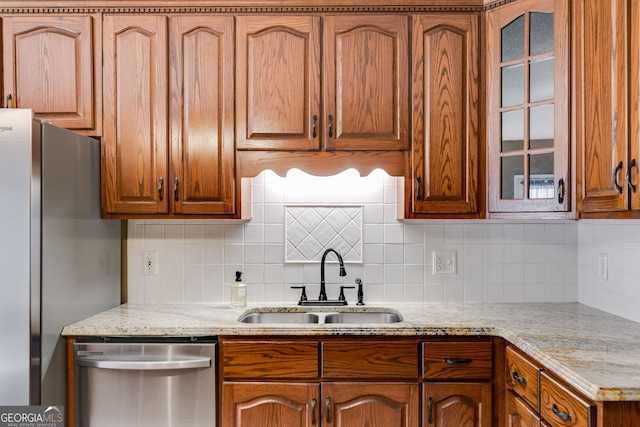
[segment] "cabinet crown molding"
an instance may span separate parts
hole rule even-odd
[[[121,0],[110,0],[81,1],[74,0],[47,2],[42,0],[16,1],[2,1],[0,14],[66,14],[111,13],[135,14],[148,13],[182,13],[186,14],[225,13],[233,14],[254,13],[300,14],[305,13],[386,13],[399,12],[416,13],[439,12],[480,12],[507,4],[516,0],[412,0],[408,1],[396,0],[366,0],[357,3],[351,0],[314,0],[303,2],[299,0],[264,0],[260,1],[238,0],[217,1],[211,0],[193,0],[177,6],[176,2],[154,0],[150,1],[140,0],[132,4]]]

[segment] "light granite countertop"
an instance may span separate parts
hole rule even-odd
[[[65,327],[61,334],[65,336],[206,336],[231,335],[264,336],[273,335],[352,335],[356,336],[377,335],[406,336],[471,335],[499,336],[512,343],[588,397],[596,401],[640,401],[640,323],[633,322],[578,303],[463,303],[433,304],[427,303],[405,304],[388,303],[367,305],[363,307],[350,306],[338,308],[300,307],[289,303],[280,305],[266,304],[233,309],[221,304],[125,304]],[[280,324],[274,325],[246,324],[236,321],[244,313],[267,309],[275,311],[328,311],[359,310],[378,311],[381,307],[394,309],[403,316],[401,323],[368,325],[354,324]]]

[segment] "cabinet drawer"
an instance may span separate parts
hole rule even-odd
[[[319,342],[315,341],[226,341],[223,345],[223,378],[228,379],[314,379],[319,377]]]
[[[418,379],[418,342],[390,341],[353,341],[351,342],[323,342],[323,377],[332,379],[349,378],[357,378],[364,379],[368,378],[383,379]]]
[[[492,342],[423,342],[424,366],[424,378],[431,379],[491,379],[492,375]]]
[[[512,390],[521,397],[533,408],[537,411],[539,410],[538,392],[539,388],[539,368],[517,352],[512,347],[506,347],[506,388]]]
[[[574,394],[561,384],[550,377],[543,371],[540,376],[540,414],[549,424],[555,427],[589,427],[594,414],[595,408],[586,401]]]

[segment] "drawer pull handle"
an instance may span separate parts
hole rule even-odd
[[[527,383],[527,379],[519,376],[517,370],[514,370],[512,374],[513,378],[518,382],[522,384],[526,384]]]
[[[433,422],[433,400],[430,396],[428,399],[428,424],[432,424]]]
[[[448,358],[444,359],[444,361],[445,363],[450,365],[461,364],[468,364],[472,362],[472,359],[464,358]]]
[[[623,162],[621,160],[616,167],[613,173],[613,182],[615,190],[620,194],[622,194],[622,187],[619,185],[618,180],[618,173],[622,170],[623,166]]]
[[[571,418],[570,414],[566,413],[560,412],[557,405],[554,403],[552,406],[552,412],[564,421],[569,421],[572,419]]]
[[[330,397],[326,397],[326,422],[327,424],[331,423],[330,409],[331,405]]]
[[[158,181],[158,188],[157,186],[159,199],[161,202],[163,199],[163,177],[160,177]]]
[[[311,402],[311,408],[312,412],[311,415],[312,416],[311,423],[312,425],[316,425],[316,413],[315,415],[316,409],[316,400],[314,397]]]
[[[637,189],[636,185],[632,183],[632,169],[637,165],[635,157],[634,159],[632,159],[627,170],[627,178],[628,188],[632,191],[630,192],[636,193]]]
[[[315,138],[317,137],[317,115],[313,115],[312,120],[312,137]]]

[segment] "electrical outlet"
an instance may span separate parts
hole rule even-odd
[[[157,275],[158,271],[157,252],[155,251],[145,251],[143,255],[143,275]]]
[[[598,263],[598,277],[606,281],[608,280],[608,255],[606,254],[601,254],[603,253],[599,254]]]
[[[456,274],[456,251],[444,252],[439,252],[433,251],[433,274]]]

